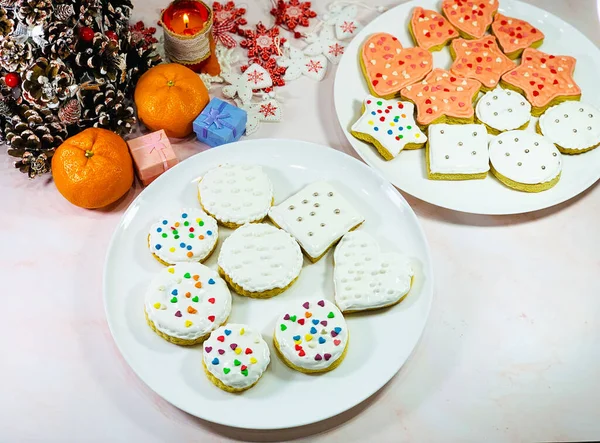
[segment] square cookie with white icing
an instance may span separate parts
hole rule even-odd
[[[426,148],[427,171],[429,180],[454,180],[485,179],[489,170],[488,135],[485,125],[480,124],[458,124],[454,125],[444,124],[429,125],[428,142]]]
[[[364,221],[364,217],[353,208],[337,189],[327,182],[321,181],[309,185],[277,206],[273,206],[269,212],[269,217],[275,224],[289,233],[296,239],[311,262],[317,262],[343,235],[359,226]]]

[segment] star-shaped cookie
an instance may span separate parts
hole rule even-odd
[[[470,39],[482,38],[492,22],[499,5],[498,0],[478,0],[474,1],[468,0],[443,0],[442,5],[442,11],[452,25],[458,29],[462,37]]]
[[[423,9],[422,7],[417,7],[413,9],[413,14],[409,26],[409,30],[416,44],[420,47],[429,51],[434,52],[440,50],[453,39],[458,37],[459,35],[455,28],[440,14],[436,11]]]
[[[539,116],[549,107],[557,104],[566,100],[579,100],[581,96],[581,90],[572,77],[577,59],[569,56],[555,56],[528,47],[523,53],[521,63],[518,67],[504,74],[501,82],[503,86],[522,92],[533,107],[531,112],[535,116]]]
[[[473,102],[480,89],[481,85],[478,81],[458,76],[442,69],[438,68],[432,71],[425,79],[416,84],[408,86],[401,91],[401,96],[415,103],[417,110],[417,123],[424,126],[434,123],[472,123],[474,119],[474,113]]]
[[[545,37],[543,33],[526,21],[502,15],[501,13],[497,13],[492,26],[492,32],[498,40],[498,44],[507,56],[511,59],[515,59],[519,57],[525,48],[531,47],[536,48],[541,45]]]
[[[496,39],[492,36],[485,36],[476,40],[457,39],[453,41],[451,47],[451,54],[454,60],[450,70],[454,73],[468,78],[472,78],[482,83],[484,92],[485,91],[495,88],[503,74],[515,68],[515,64],[501,51],[497,44]]]

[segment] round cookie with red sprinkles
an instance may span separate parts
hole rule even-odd
[[[303,373],[318,373],[331,371],[340,365],[346,355],[349,336],[347,324],[342,314],[334,303],[319,299],[292,306],[277,319],[273,341],[279,355],[289,367]]]
[[[148,237],[148,245],[153,256],[164,265],[170,265],[182,262],[203,262],[210,256],[216,247],[218,239],[218,226],[215,219],[200,209],[182,209],[159,219],[150,229]]]

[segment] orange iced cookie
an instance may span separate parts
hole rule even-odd
[[[520,56],[524,49],[530,47],[536,48],[541,45],[545,37],[543,33],[526,21],[510,17],[505,16],[498,12],[495,17],[492,27],[492,32],[496,37],[500,46],[504,52],[509,58],[514,59]]]
[[[495,88],[503,74],[515,68],[515,64],[500,50],[493,36],[486,36],[476,40],[457,39],[453,41],[450,52],[454,60],[450,70],[454,73],[468,78],[472,78],[482,83],[484,90],[489,90]]]
[[[392,98],[404,87],[423,79],[432,69],[433,62],[431,53],[421,48],[403,48],[397,38],[387,33],[376,33],[367,39],[362,48],[360,60],[362,70],[372,94],[384,98]]]
[[[523,93],[532,105],[532,112],[533,116],[539,116],[549,107],[567,100],[579,100],[581,96],[581,90],[572,77],[577,59],[569,56],[556,56],[547,54],[532,48],[528,48],[523,51],[521,65],[502,76],[502,85]]]
[[[497,0],[481,0],[477,1],[455,0],[443,0],[442,5],[442,11],[452,25],[458,29],[462,37],[471,39],[483,37],[488,28],[491,24],[499,5]]]
[[[416,84],[408,86],[401,91],[401,96],[415,103],[417,110],[417,123],[421,125],[428,125],[434,123],[472,123],[474,119],[474,113],[473,102],[477,96],[481,85],[478,81],[458,76],[437,67],[422,81]]]
[[[456,30],[442,15],[435,11],[431,10],[427,10],[417,6],[413,11],[409,29],[415,43],[422,48],[432,52],[440,50],[453,39],[459,36]]]

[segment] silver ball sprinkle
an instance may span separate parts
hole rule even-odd
[[[505,154],[507,157],[511,155],[509,154],[511,153],[507,152]]]
[[[584,112],[584,109],[582,108],[579,109],[580,112]]]
[[[540,144],[538,142],[534,142],[534,146],[538,146]]]
[[[294,210],[295,208],[295,206],[291,205],[290,205],[288,209],[290,210]]]
[[[588,114],[589,119],[590,118],[593,118],[593,114]]]
[[[477,136],[477,132],[473,132],[472,136],[473,135],[475,138]]]
[[[444,134],[444,130],[440,130],[440,134]]]
[[[577,129],[573,129],[573,132],[576,133],[577,133]]]
[[[476,151],[472,151],[472,155],[476,155]]]
[[[493,114],[494,116],[498,116],[498,112],[494,112]]]
[[[320,207],[320,204],[318,203],[316,203],[312,206],[316,207]]]
[[[496,100],[498,99],[498,96],[493,96],[493,99]]]
[[[458,142],[458,146],[463,146],[463,142]]]
[[[502,140],[498,140],[498,144],[502,144],[503,143]]]
[[[308,234],[309,236],[313,236],[314,235],[312,231],[311,233],[309,230]]]
[[[568,118],[568,115],[566,114],[564,114],[564,118]]]
[[[514,141],[517,142],[520,140],[517,138],[515,138]]]
[[[315,214],[315,212],[310,212],[310,216],[314,216]]]
[[[303,204],[307,204],[308,203],[308,199],[307,201],[306,199],[302,201]]]
[[[545,166],[541,166],[541,169],[544,170],[547,168]]]
[[[523,106],[525,105],[525,102],[520,102],[520,105]]]
[[[489,106],[492,104],[490,102],[486,102],[486,105]]]
[[[316,193],[313,193],[313,196],[317,197],[319,195],[318,192],[314,192]]]
[[[510,108],[508,110],[509,113],[512,113],[513,110]]]
[[[507,90],[506,95],[510,96],[512,94],[510,93],[512,92],[508,91]]]
[[[587,129],[590,130],[593,128],[590,126],[588,126]]]
[[[552,155],[555,157],[557,156],[557,153],[555,152],[554,151]]]
[[[299,222],[301,222],[303,220],[302,217],[298,217],[297,220]]]
[[[559,119],[555,119],[555,123],[559,123]]]
[[[341,212],[340,209],[335,209],[334,212],[335,214],[339,214]]]
[[[320,225],[321,227],[325,227],[326,226],[325,223],[321,223]]]
[[[445,155],[445,159],[449,159],[449,155]]]
[[[329,192],[328,195],[330,197],[334,196],[333,195],[333,192]]]
[[[529,149],[524,149],[526,150],[523,152],[528,153],[530,152]]]
[[[518,162],[517,164],[518,166],[522,166],[522,162]]]

